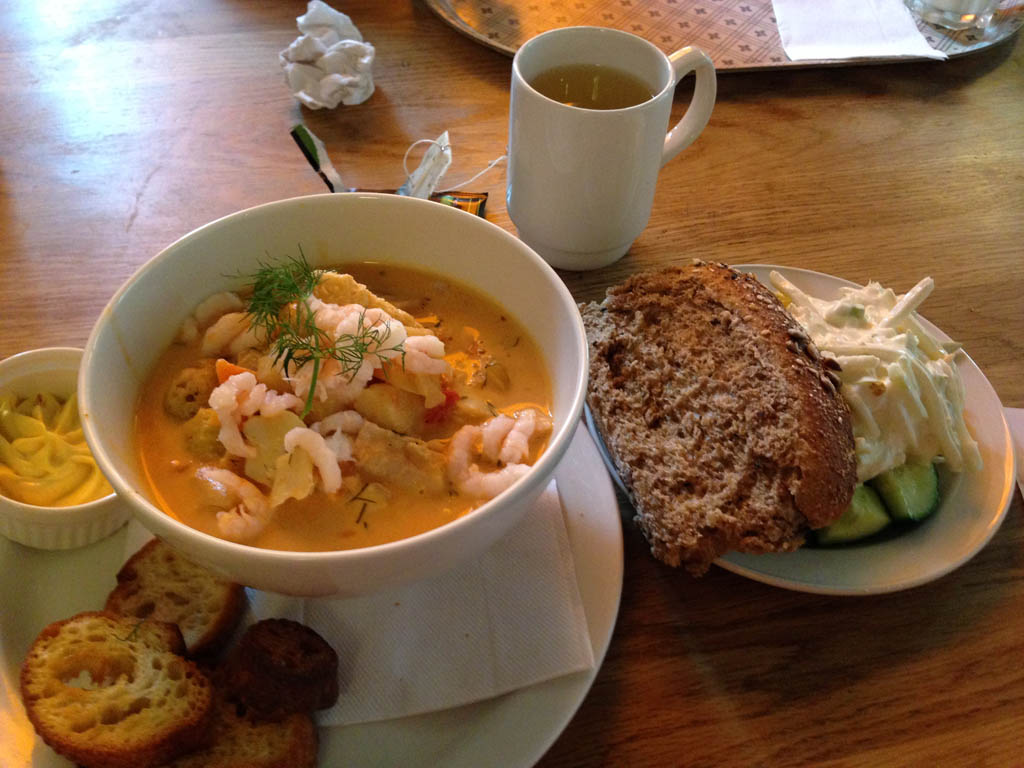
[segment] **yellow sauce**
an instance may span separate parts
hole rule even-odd
[[[10,393],[0,394],[0,492],[12,499],[37,506],[60,507],[82,504],[111,494],[113,490],[99,469],[85,442],[79,418],[76,395],[62,400],[49,393],[40,393],[28,398],[18,398]]]
[[[453,367],[452,386],[463,396],[486,402],[489,416],[532,407],[550,413],[550,385],[539,350],[522,326],[491,300],[460,285],[414,269],[371,264],[337,266],[413,316],[445,342],[446,359]],[[342,465],[344,481],[341,490],[331,495],[317,490],[302,500],[290,499],[275,509],[272,523],[248,544],[266,548],[299,551],[322,551],[359,548],[399,540],[442,526],[481,504],[481,500],[462,497],[449,488],[439,494],[415,493],[366,481],[355,468]],[[162,355],[143,388],[136,420],[137,449],[157,502],[168,514],[197,529],[219,537],[216,514],[220,509],[205,495],[195,472],[204,462],[189,452],[182,422],[169,415],[164,407],[165,397],[177,372],[200,361],[199,339],[189,344],[175,344]],[[427,441],[446,441],[453,429],[443,424],[422,424],[414,436]],[[496,372],[488,386],[478,351],[486,349],[488,370]],[[545,446],[536,445],[527,463],[533,463]],[[236,461],[221,464],[241,474]]]

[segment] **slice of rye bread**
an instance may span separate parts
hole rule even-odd
[[[692,265],[637,275],[608,290],[605,301],[581,306],[591,353],[588,405],[636,509],[636,519],[657,559],[699,575],[728,550],[756,553],[796,550],[803,542],[806,531],[833,523],[847,507],[857,480],[850,412],[839,391],[834,361],[824,361],[812,341],[769,290],[751,276],[718,264],[695,261]]]
[[[246,605],[243,586],[222,579],[206,569],[190,561],[164,542],[154,538],[133,555],[122,567],[117,576],[117,585],[107,598],[105,609],[112,612],[141,619],[152,619],[177,624],[185,641],[189,655],[194,656],[216,652],[232,634]]]
[[[186,651],[179,629],[173,624],[135,619],[104,612],[85,612],[47,626],[34,641],[21,668],[20,687],[28,718],[44,741],[55,751],[88,768],[152,768],[206,744],[213,716],[212,685],[193,663],[180,656]]]

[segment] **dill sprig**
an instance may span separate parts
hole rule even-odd
[[[115,635],[115,638],[122,642],[130,642],[135,639],[141,627],[145,622],[147,620],[143,619],[135,623],[129,633],[124,638]]]
[[[368,355],[374,355],[383,368],[387,360],[385,353],[399,353],[404,367],[405,352],[401,343],[385,346],[392,332],[389,325],[366,324],[365,311],[359,315],[355,334],[341,334],[336,340],[316,325],[314,312],[307,303],[323,273],[309,266],[300,247],[300,257],[288,257],[286,263],[275,265],[262,263],[252,280],[253,289],[247,310],[253,326],[259,330],[271,344],[275,364],[280,363],[286,375],[311,362],[313,369],[302,417],[310,412],[323,361],[333,359],[339,362],[342,374],[352,379]]]
[[[313,269],[308,263],[300,246],[298,258],[287,256],[285,263],[275,265],[261,262],[259,270],[250,278],[253,289],[248,308],[252,324],[264,330],[270,335],[277,331],[281,323],[282,310],[293,302],[299,302],[311,296],[322,274],[320,270]]]

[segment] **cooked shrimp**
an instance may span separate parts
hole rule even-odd
[[[529,465],[518,463],[529,456],[529,438],[540,428],[549,426],[545,416],[540,416],[531,408],[516,414],[514,419],[502,414],[478,426],[466,425],[459,429],[451,439],[448,450],[448,476],[459,492],[481,498],[491,499],[509,487],[530,469]],[[479,457],[506,464],[499,469],[489,472],[482,471],[475,459]]]
[[[401,346],[407,335],[404,325],[381,308],[368,308],[358,304],[338,305],[325,302],[315,297],[309,297],[306,304],[314,314],[314,321],[318,328],[328,335],[334,341],[343,336],[366,337],[368,329],[375,329],[377,338],[369,340],[366,356],[386,359],[401,356]]]
[[[250,373],[234,374],[212,391],[209,400],[209,405],[217,414],[220,425],[218,439],[230,454],[247,457],[255,455],[255,449],[246,445],[240,429],[241,415],[241,401],[245,396],[257,383],[254,375]]]
[[[364,419],[362,415],[353,410],[346,410],[337,412],[326,417],[320,421],[312,425],[312,429],[324,435],[339,431],[350,434],[356,434],[362,426]]]
[[[297,448],[301,448],[310,456],[320,475],[322,489],[327,493],[333,493],[340,489],[342,478],[337,456],[326,444],[323,436],[309,428],[303,427],[296,427],[286,433],[284,439],[284,449],[290,454]]]
[[[296,395],[302,398],[306,398],[313,379],[314,363],[306,363],[298,367],[284,373],[284,377]],[[325,379],[331,372],[340,370],[340,365],[335,360],[326,360],[321,362],[317,375],[316,390],[314,394],[314,399],[325,400],[327,396]]]
[[[220,292],[213,295],[201,302],[194,310],[193,317],[200,327],[206,327],[215,319],[229,312],[241,310],[244,306],[240,297],[232,292]]]
[[[294,394],[277,392],[269,389],[250,372],[231,375],[227,380],[214,389],[209,398],[209,405],[217,414],[220,424],[218,438],[228,452],[234,455],[248,457],[255,454],[255,449],[245,443],[241,430],[241,421],[259,412],[270,417],[285,410],[300,408],[304,402]]]
[[[492,498],[508,488],[529,470],[528,465],[510,464],[494,472],[483,472],[473,460],[478,442],[482,439],[483,427],[466,424],[456,432],[450,440],[448,456],[448,476],[460,493],[470,496],[487,499]]]
[[[281,393],[267,387],[261,383],[251,391],[247,399],[247,410],[252,407],[264,416],[274,416],[286,410],[297,410],[304,404],[302,400],[294,394],[285,392]]]
[[[304,398],[308,395],[314,371],[317,371],[315,399],[322,402],[329,401],[333,404],[349,405],[372,380],[374,371],[385,361],[401,357],[408,332],[403,324],[381,308],[367,308],[358,304],[338,305],[325,302],[315,297],[308,297],[305,302],[313,314],[316,326],[334,342],[347,336],[358,338],[365,347],[362,361],[355,370],[345,370],[337,359],[330,358],[322,360],[318,369],[308,362],[289,373],[286,377],[296,395]],[[449,370],[445,361],[428,360],[423,354],[428,366],[443,366],[437,372]],[[439,354],[443,355],[443,343]]]
[[[334,413],[311,425],[311,429],[324,436],[324,441],[327,446],[335,455],[339,462],[353,460],[353,443],[351,435],[357,434],[364,421],[363,417],[355,411],[348,410]]]
[[[499,470],[488,473],[482,472],[477,469],[464,478],[457,485],[459,491],[467,495],[490,500],[510,487],[530,470],[529,465],[521,464],[509,464]]]
[[[359,314],[362,309],[359,305],[341,305],[325,302],[314,296],[306,298],[306,303],[313,314],[314,322],[318,328],[333,339],[337,339],[340,334],[337,329],[351,317]]]
[[[197,306],[192,315],[185,320],[179,334],[179,340],[188,344],[198,338],[199,331],[206,328],[212,321],[229,312],[240,310],[245,306],[236,293],[228,292],[222,292],[213,295],[206,299]]]
[[[216,514],[217,525],[222,535],[231,540],[242,542],[251,540],[260,534],[269,522],[272,510],[266,496],[252,483],[229,470],[202,465],[196,472],[196,476],[207,483],[219,495],[225,498],[228,504],[237,501],[235,505]]]
[[[445,352],[444,343],[435,336],[429,335],[407,337],[403,345],[405,353],[404,361],[406,370],[411,373],[442,374],[451,374],[451,366],[443,359]]]
[[[325,401],[329,399],[339,404],[350,404],[373,378],[374,363],[368,358],[363,360],[358,369],[350,374],[344,373],[341,365],[336,359],[328,359],[321,362],[316,384],[315,399]],[[314,367],[313,363],[305,363],[286,378],[297,396],[304,399],[308,394],[313,375]]]
[[[212,325],[205,332],[202,340],[200,352],[203,357],[213,357],[223,353],[239,338],[253,338],[252,346],[256,346],[259,342],[251,331],[248,315],[241,312],[234,312],[223,315]]]
[[[402,356],[402,347],[407,340],[408,335],[405,326],[381,308],[368,308],[364,316],[364,326],[377,329],[379,340],[370,347],[369,353],[380,359],[393,359]]]
[[[324,441],[327,446],[335,456],[338,462],[353,461],[353,440],[351,436],[339,431],[324,437]]]
[[[448,448],[448,476],[453,479],[467,474],[474,465],[471,460],[476,452],[476,444],[481,437],[482,431],[481,427],[472,425],[465,425],[455,432],[450,440]]]
[[[354,371],[345,371],[338,360],[328,359],[321,362],[317,375],[315,399],[345,405],[351,403],[372,380],[374,369],[380,366],[381,361],[402,355],[400,346],[405,337],[404,326],[381,309],[368,309],[356,304],[342,306],[327,304],[315,298],[308,299],[311,309],[315,308],[317,325],[323,324],[328,327],[324,330],[334,341],[345,335],[360,336],[361,329],[374,328],[378,330],[376,338],[368,341],[362,361]],[[292,372],[287,378],[295,393],[304,398],[308,393],[313,376],[314,366],[309,362]]]
[[[237,414],[243,419],[253,416],[258,412],[266,396],[267,389],[265,385],[258,382],[249,387],[247,379],[244,386],[247,388],[242,391],[241,386],[239,391]]]
[[[303,400],[291,393],[281,393],[271,389],[260,381],[245,394],[239,405],[239,414],[244,418],[260,413],[266,416],[274,416],[286,410],[297,409],[303,405]]]
[[[515,424],[515,419],[505,415],[500,415],[489,420],[482,425],[482,455],[497,463],[503,442]]]
[[[348,314],[335,330],[335,338],[345,335],[359,336],[368,336],[367,330],[373,330],[374,334],[368,341],[367,356],[389,358],[401,356],[400,347],[406,339],[407,334],[404,325],[380,308],[365,308],[360,305],[347,305],[359,310]]]
[[[522,461],[529,456],[529,441],[537,427],[537,412],[531,408],[517,414],[514,425],[506,436],[497,459],[502,463],[511,464]]]

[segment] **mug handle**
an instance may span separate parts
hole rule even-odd
[[[691,71],[695,72],[696,82],[693,99],[682,118],[669,132],[665,140],[661,161],[661,167],[677,155],[697,138],[708,122],[716,99],[717,89],[716,73],[712,61],[701,49],[690,46],[670,54],[668,58],[673,68],[675,85]]]

